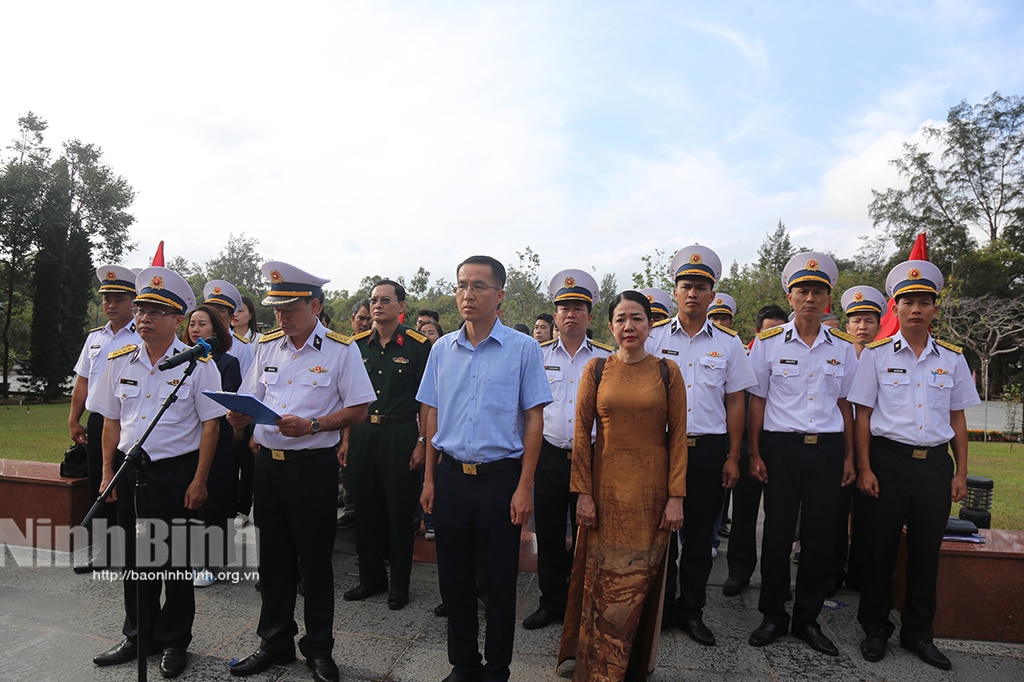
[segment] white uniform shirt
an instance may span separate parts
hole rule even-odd
[[[231,348],[226,351],[227,354],[231,355],[237,359],[239,363],[241,375],[245,378],[253,365],[255,354],[253,345],[247,342],[236,334],[232,334],[233,338]]]
[[[265,335],[257,347],[253,367],[243,378],[242,392],[254,395],[280,415],[291,414],[310,419],[322,417],[347,407],[374,402],[376,395],[366,372],[358,345],[330,338],[325,327],[318,320],[305,344],[297,350],[289,336]],[[324,431],[299,437],[283,436],[275,425],[256,424],[254,434],[257,443],[271,449],[294,450],[336,447],[340,438],[339,431]],[[332,332],[333,336],[350,339]]]
[[[808,347],[797,333],[794,321],[768,331],[781,330],[768,338],[755,340],[749,356],[757,384],[749,389],[751,394],[767,399],[763,427],[767,431],[798,433],[839,433],[844,431],[843,418],[836,401],[848,395],[857,367],[857,359],[854,344],[834,335],[828,326],[821,325],[812,346]]]
[[[585,365],[593,358],[609,357],[611,351],[596,345],[586,338],[574,356],[570,357],[561,339],[542,344],[541,348],[545,372],[548,379],[553,401],[544,407],[544,437],[550,444],[563,449],[572,449],[576,414],[576,398]],[[596,422],[592,436],[596,438]]]
[[[940,345],[929,335],[927,349],[918,357],[898,332],[887,343],[864,349],[849,397],[851,402],[873,408],[870,423],[872,435],[885,437],[915,447],[935,447],[951,440],[954,434],[950,421],[950,412],[979,404],[980,400],[969,368],[963,355]]]
[[[91,404],[91,398],[95,390],[95,386],[103,372],[110,352],[129,344],[141,345],[142,341],[136,331],[134,320],[114,333],[110,322],[89,332],[77,362],[74,368],[75,374],[88,380],[88,389],[85,406],[90,412],[95,411]]]
[[[690,436],[727,434],[726,394],[748,389],[757,383],[744,347],[738,336],[728,333],[708,321],[694,337],[689,337],[677,317],[652,329],[646,343],[646,350],[657,357],[672,360],[679,366],[686,385],[687,401],[687,429]]]
[[[118,448],[127,453],[149,426],[165,399],[181,380],[188,363],[163,371],[157,368],[161,361],[190,348],[175,337],[167,353],[152,365],[144,346],[109,360],[100,378],[93,400],[98,412],[108,418],[120,421],[121,430]],[[142,447],[153,461],[179,456],[199,449],[202,422],[225,415],[226,409],[201,393],[205,391],[221,391],[221,376],[213,359],[198,362],[195,370],[178,391],[176,400],[163,415]]]

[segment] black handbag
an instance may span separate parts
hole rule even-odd
[[[68,478],[85,478],[88,476],[87,455],[87,450],[86,445],[80,443],[76,444],[73,443],[64,453],[64,458],[60,465],[60,476]]]
[[[960,519],[953,517],[949,517],[947,521],[945,532],[946,535],[967,536],[973,535],[978,533],[978,528],[976,524],[969,520]]]

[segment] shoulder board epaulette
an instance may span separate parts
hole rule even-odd
[[[277,329],[262,335],[258,343],[266,343],[274,340],[279,339],[284,336],[284,331]]]
[[[652,328],[661,326],[667,324],[671,322],[673,318],[672,317],[668,317],[666,318],[653,323]]]
[[[329,330],[325,333],[327,337],[333,340],[346,345],[350,344],[352,341],[352,337],[333,331]]]
[[[91,329],[86,333],[91,333],[99,331],[105,328],[103,327],[105,326],[100,326]]]
[[[866,344],[865,348],[874,348],[882,346],[889,343],[893,341],[893,337],[884,337],[886,338],[878,339],[867,344]]]
[[[941,346],[955,353],[959,354],[963,354],[963,348],[942,340],[935,339],[936,343]]]
[[[417,331],[409,328],[406,332],[406,336],[420,343],[427,343],[429,339],[424,335]]]
[[[119,349],[108,353],[108,361],[124,355],[131,353],[138,349],[138,345],[134,344],[129,344]]]
[[[208,362],[212,359],[212,355],[207,355],[205,356],[200,356],[197,360],[204,362]]]
[[[738,332],[737,332],[732,329],[728,327],[723,326],[716,322],[712,322],[712,325],[719,330],[724,332],[732,336],[738,336]]]
[[[351,340],[355,341],[359,341],[370,336],[374,331],[370,329],[359,333],[351,337]]]
[[[540,343],[540,346],[543,347],[556,343],[558,341],[555,339],[550,339],[552,340],[545,341]]]
[[[591,340],[592,345],[602,349],[613,353],[616,349],[612,346],[596,340]]]
[[[835,337],[850,343],[854,343],[855,339],[853,336],[846,332],[840,330],[836,328],[829,328],[829,333]]]
[[[232,334],[234,338],[241,342],[246,344],[250,344],[251,342],[250,340],[238,334],[233,332]]]
[[[781,333],[783,331],[783,327],[779,325],[760,332],[756,335],[758,339],[763,340],[767,339]]]

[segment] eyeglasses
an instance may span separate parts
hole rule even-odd
[[[178,314],[177,311],[153,308],[144,308],[132,307],[132,315],[138,319],[142,319],[148,317],[152,319],[165,317]]]
[[[390,297],[384,296],[386,297],[375,297],[369,299],[369,305],[375,305],[380,304],[386,306],[392,303],[394,299]]]
[[[487,284],[478,281],[470,284],[464,283],[464,282],[456,284],[453,290],[455,294],[460,294],[464,295],[470,291],[475,294],[480,295],[486,293],[488,289],[500,290],[501,287]]]

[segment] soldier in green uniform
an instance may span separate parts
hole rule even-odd
[[[381,280],[374,285],[369,301],[374,327],[355,336],[377,398],[369,407],[366,422],[352,426],[348,437],[347,466],[353,485],[353,496],[359,522],[356,527],[356,547],[359,560],[360,584],[344,593],[345,601],[358,601],[389,589],[385,560],[390,560],[391,573],[388,607],[395,611],[407,605],[414,539],[412,524],[420,491],[420,483],[425,454],[425,416],[420,416],[421,406],[416,400],[416,394],[429,356],[430,342],[424,335],[398,322],[406,307],[404,286],[390,280]]]

